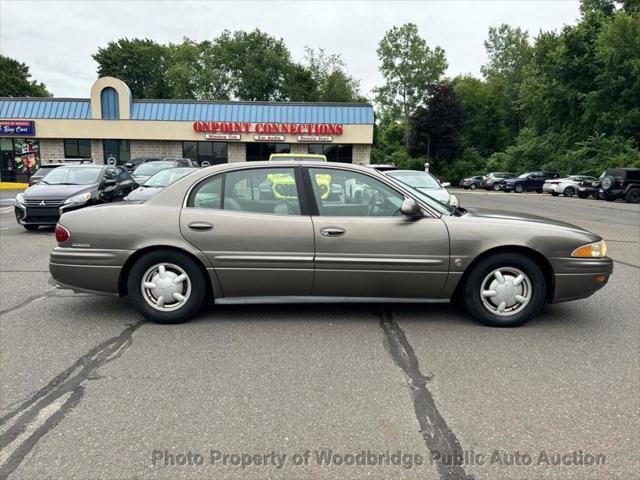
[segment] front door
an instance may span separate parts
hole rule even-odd
[[[316,250],[316,269],[313,290],[315,296],[421,298],[438,298],[447,279],[449,262],[449,240],[447,228],[440,219],[426,216],[417,220],[408,218],[399,213],[404,196],[376,178],[374,172],[370,175],[337,168],[307,168],[317,210],[312,217],[315,232]]]
[[[187,240],[206,254],[214,267],[225,297],[286,296],[310,296],[313,279],[313,259],[314,249],[313,226],[309,215],[301,208],[298,191],[300,170],[295,168],[274,168],[269,167],[232,171],[211,177],[199,183],[193,190],[180,216],[181,232]]]

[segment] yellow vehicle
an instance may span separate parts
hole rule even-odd
[[[287,199],[296,198],[297,194],[295,184],[295,180],[288,174],[269,174],[267,177],[272,186],[275,199]],[[327,161],[326,156],[318,154],[270,154],[269,161]],[[323,200],[329,197],[331,189],[331,175],[319,174],[315,178],[320,191],[320,195]]]

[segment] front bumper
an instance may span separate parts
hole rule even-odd
[[[613,271],[613,261],[610,257],[598,258],[580,258],[571,257],[567,258],[554,258],[550,259],[554,272],[554,292],[551,303],[557,303],[585,298],[590,296],[602,288],[606,285]]]
[[[127,250],[105,250],[82,248],[55,247],[50,256],[49,270],[57,285],[61,288],[106,295],[118,295],[120,275],[124,264],[133,251]]]
[[[66,212],[76,210],[88,206],[88,204],[64,204],[60,206],[36,207],[26,206],[16,202],[14,205],[14,212],[18,223],[22,225],[56,225],[58,222],[61,215]]]

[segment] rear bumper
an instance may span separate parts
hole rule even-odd
[[[124,264],[132,252],[128,250],[103,250],[79,248],[69,248],[57,247],[51,252],[49,268],[51,275],[59,287],[85,292],[109,295],[118,295],[120,275]]]
[[[559,193],[560,189],[560,186],[557,184],[544,184],[542,188],[543,192],[555,193]]]
[[[590,296],[605,286],[608,282],[613,270],[613,262],[610,258],[606,257],[601,259],[577,258],[558,258],[550,259],[555,272],[554,279],[555,284],[554,293],[551,303],[556,303],[585,298]]]

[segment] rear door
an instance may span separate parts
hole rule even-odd
[[[209,177],[194,187],[181,214],[181,232],[186,239],[207,255],[214,267],[225,297],[286,296],[310,295],[313,279],[313,265],[314,245],[313,226],[304,201],[300,202],[300,169],[292,167],[264,167],[235,170]]]
[[[400,214],[400,207],[405,196],[380,180],[374,172],[370,175],[348,169],[305,167],[307,185],[313,193],[312,218],[314,227],[316,248],[315,264],[316,268],[313,289],[314,296],[414,298],[437,298],[442,290],[448,274],[449,252],[449,239],[446,227],[441,219],[427,216],[418,220],[410,219]]]

